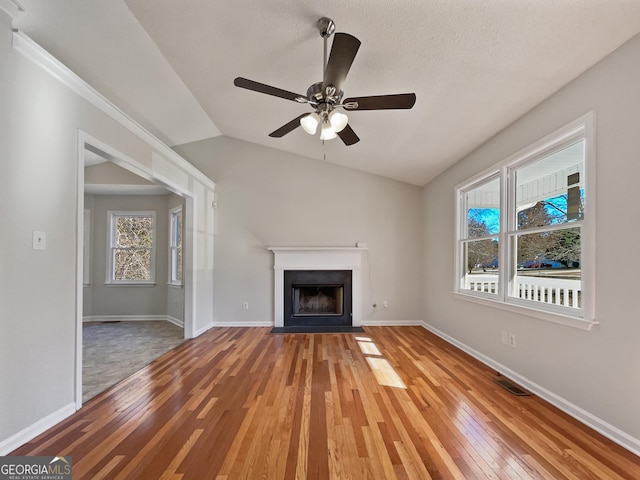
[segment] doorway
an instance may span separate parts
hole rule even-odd
[[[109,382],[116,383],[193,335],[191,283],[188,278],[177,278],[169,274],[171,251],[180,262],[178,272],[189,272],[192,267],[187,256],[180,251],[192,252],[194,235],[188,231],[193,224],[193,200],[188,193],[160,181],[141,165],[94,139],[86,139],[79,144],[78,166],[78,281],[76,363],[76,407],[80,408],[82,403],[109,386]],[[151,257],[153,277],[135,276],[129,281],[109,263],[132,257],[133,249],[115,247],[108,243],[127,234],[119,230],[118,216],[113,213],[124,212],[148,212],[154,212],[152,228],[143,226],[144,222],[129,222],[131,238],[140,238],[153,230],[153,245],[148,254],[139,254],[137,259]],[[170,212],[180,211],[180,245],[169,246],[171,242],[169,231],[172,226]],[[163,301],[165,308],[157,309]]]

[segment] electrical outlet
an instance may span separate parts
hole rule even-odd
[[[509,345],[509,335],[507,331],[502,331],[501,334],[501,343],[504,345]]]
[[[515,334],[511,333],[509,333],[508,338],[508,345],[513,348],[517,347],[516,346],[516,338]]]
[[[249,302],[245,301],[242,304],[242,309],[244,310],[248,310],[249,308]]]
[[[387,308],[388,307],[388,303],[385,299],[385,301],[383,301],[383,308]]]

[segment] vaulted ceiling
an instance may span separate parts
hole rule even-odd
[[[419,185],[423,185],[580,74],[640,31],[640,0],[401,0],[393,2],[386,0],[268,0],[4,0],[18,3],[24,9],[13,20],[14,27],[23,31],[163,141],[173,145],[224,135]],[[338,31],[356,36],[362,43],[343,87],[345,97],[414,92],[418,99],[412,110],[350,112],[349,123],[362,141],[348,148],[339,139],[323,142],[298,128],[279,140],[267,134],[310,109],[306,105],[234,87],[233,80],[237,75],[301,94],[322,78],[323,43],[316,26],[317,19],[327,16],[336,21]]]

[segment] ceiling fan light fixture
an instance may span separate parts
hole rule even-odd
[[[314,112],[300,119],[300,124],[306,133],[313,135],[316,133],[318,125],[320,122],[320,116]]]
[[[322,123],[320,136],[320,140],[330,140],[336,138],[337,134],[337,133],[331,125],[328,120],[324,120]]]
[[[339,132],[343,130],[346,126],[348,122],[348,118],[346,114],[337,110],[332,110],[328,117],[329,122],[331,126],[335,132]]]

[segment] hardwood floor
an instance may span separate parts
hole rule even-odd
[[[430,479],[518,479],[537,478],[602,479],[640,479],[640,459],[536,397],[516,397],[493,383],[495,372],[420,327],[366,327],[366,334],[269,334],[269,328],[217,328],[176,348],[139,372],[91,400],[79,412],[16,451],[14,455],[72,455],[74,478],[199,479]]]

